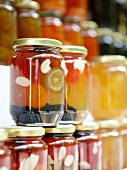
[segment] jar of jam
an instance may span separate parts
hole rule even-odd
[[[78,170],[90,169],[91,170],[102,170],[102,145],[101,141],[96,133],[96,131],[99,127],[98,123],[94,122],[90,121],[92,122],[84,122],[84,124],[82,124],[76,125],[76,130],[74,134],[74,136],[78,142],[79,160],[78,166]]]
[[[13,3],[15,8],[16,8],[17,12],[17,16],[18,38],[36,38],[41,37],[41,19],[38,13],[38,11],[40,8],[39,4],[37,2],[33,1],[28,1],[22,0],[24,1],[15,2]]]
[[[86,56],[86,60],[89,61],[91,61],[94,57],[99,55],[99,46],[97,33],[96,29],[98,26],[96,22],[90,21],[85,21],[81,22],[81,29],[82,29],[81,33],[84,40],[84,45],[87,49],[88,51],[88,55]]]
[[[53,128],[46,128],[45,131],[46,132],[43,138],[43,139],[48,146],[48,169],[57,170],[78,170],[78,147],[76,139],[73,136],[74,130],[75,132],[75,127],[72,125],[58,125],[57,127]]]
[[[63,26],[61,19],[61,15],[57,12],[53,11],[40,11],[40,15],[42,19],[42,37],[46,38],[50,38],[59,40],[63,42],[64,39]]]
[[[16,11],[13,6],[12,3],[8,0],[0,0],[0,31],[0,65],[10,65],[10,61],[11,57],[14,53],[14,51],[12,47],[13,43],[13,42],[17,37],[17,32],[16,15]]]
[[[122,138],[119,132],[118,133],[118,129],[120,125],[118,121],[116,120],[105,120],[103,121],[99,121],[99,130],[97,132],[102,141],[102,169],[105,170],[121,170],[123,166],[123,147]]]
[[[79,46],[83,45],[83,39],[81,35],[81,28],[79,24],[79,20],[73,17],[64,17],[63,19],[63,23],[64,39],[63,44],[68,45],[79,45]]]
[[[59,53],[59,51],[62,46],[61,42],[53,39],[37,38],[26,38],[24,39],[17,39],[14,43],[14,47],[16,54],[12,57],[10,69],[10,112],[12,117],[17,125],[21,124],[25,124],[39,123],[40,126],[44,125],[53,125],[53,126],[57,124],[61,118],[64,112],[64,74],[65,62],[62,57]]]
[[[11,155],[8,145],[6,144],[6,140],[8,140],[8,133],[6,129],[2,128],[0,128],[0,170],[10,170],[11,168]]]
[[[41,169],[47,170],[48,151],[48,147],[42,139],[42,134],[43,136],[45,132],[44,128],[40,127],[27,127],[14,126],[10,127],[7,127],[7,132],[8,130],[9,138],[7,142],[6,140],[6,143],[8,146],[10,150],[11,154],[11,169],[16,170],[28,170],[26,169],[33,170],[43,170]]]
[[[116,55],[104,55],[106,56],[101,56],[94,59],[90,64],[90,110],[94,118],[94,119],[99,120],[112,119],[116,118],[125,117],[127,113],[126,109],[127,107],[127,68],[125,63],[126,59],[124,56]]]
[[[89,64],[85,59],[86,54],[87,56],[87,50],[85,47],[81,46],[63,46],[60,52],[62,53],[60,54],[64,57],[65,61],[65,106],[65,110],[61,123],[71,123],[78,124],[82,122],[85,118],[87,115],[89,111],[89,68]]]

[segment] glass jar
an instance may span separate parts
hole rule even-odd
[[[127,68],[125,63],[126,59],[124,56],[114,55],[104,55],[106,56],[101,56],[94,59],[90,64],[90,109],[91,113],[96,120],[114,119],[114,118],[125,117],[127,113],[127,86]]]
[[[83,39],[81,35],[81,28],[79,24],[79,20],[73,17],[64,17],[63,19],[63,23],[64,39],[63,44],[68,45],[79,45],[79,46],[83,45]]]
[[[123,166],[123,150],[122,138],[119,132],[118,133],[118,129],[120,125],[118,121],[116,120],[105,120],[103,121],[99,121],[99,130],[97,132],[102,141],[102,169],[105,170],[121,170]]]
[[[65,74],[65,110],[61,123],[71,123],[78,124],[82,122],[85,118],[87,115],[89,111],[89,68],[89,64],[85,59],[86,54],[87,56],[87,50],[85,47],[81,46],[63,46],[60,52],[63,57],[64,57],[65,61],[65,67],[66,65]]]
[[[11,168],[11,155],[8,145],[6,144],[6,140],[8,140],[8,134],[6,129],[0,128],[0,169],[3,170],[10,170]]]
[[[12,57],[10,69],[10,112],[12,117],[17,125],[21,124],[25,124],[39,123],[40,126],[44,125],[55,125],[58,123],[64,112],[64,69],[65,63],[62,56],[59,53],[60,48],[62,47],[62,43],[59,41],[51,39],[37,38],[27,38],[25,39],[19,39],[14,42],[14,48],[16,52],[15,56]]]
[[[75,130],[75,127],[72,125],[63,125],[65,126],[58,125],[57,127],[53,128],[46,128],[45,131],[46,132],[43,138],[43,139],[48,146],[48,169],[57,170],[57,169],[64,170],[69,170],[73,169],[78,170],[78,147],[76,139],[72,136]]]
[[[46,134],[44,128],[40,127],[27,127],[13,126],[11,127],[7,127],[7,132],[8,130],[9,138],[7,142],[6,140],[6,143],[8,146],[10,150],[11,154],[11,169],[16,170],[21,170],[19,169],[26,170],[28,169],[33,170],[40,170],[42,169],[47,170],[48,151],[48,148],[44,141],[42,139],[42,135]]]
[[[16,12],[12,5],[12,3],[8,0],[0,0],[0,22],[1,20],[0,25],[0,65],[9,65],[10,63],[11,56],[14,54],[14,51],[12,47],[13,43],[13,42],[17,37],[17,33],[16,28],[17,30],[16,17]]]
[[[86,122],[83,124],[76,125],[76,132],[75,130],[74,136],[78,142],[79,160],[78,166],[78,170],[90,169],[93,170],[102,170],[102,145],[101,141],[98,136],[97,137],[96,131],[99,127],[99,126],[96,122],[92,122],[92,121],[90,122]]]
[[[42,37],[46,38],[50,38],[59,40],[63,42],[64,40],[63,25],[61,19],[61,15],[59,13],[52,11],[42,11],[41,10],[40,15],[42,19]]]
[[[84,40],[84,45],[87,49],[88,51],[88,55],[86,56],[86,60],[89,61],[91,61],[94,57],[99,55],[99,46],[97,33],[96,28],[98,27],[97,23],[96,23],[92,21],[84,21],[82,22],[81,23],[81,29],[82,29],[81,33]]]
[[[41,37],[41,19],[38,13],[38,11],[40,8],[39,4],[37,2],[31,1],[24,1],[26,0],[22,1],[16,2],[13,3],[15,8],[16,8],[17,12],[17,23],[18,27],[17,25],[18,31],[18,38],[36,38]]]

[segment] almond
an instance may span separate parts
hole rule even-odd
[[[20,77],[17,77],[15,81],[16,83],[17,84],[24,87],[28,87],[30,84],[30,80],[27,78],[22,76],[18,76]]]
[[[66,153],[66,147],[62,146],[59,151],[58,156],[58,160],[61,160],[65,157]]]
[[[72,155],[68,155],[65,160],[64,163],[64,165],[68,167],[69,166],[73,163],[74,159],[74,156]]]
[[[83,161],[79,163],[80,167],[83,169],[91,169],[91,165],[87,162],[85,161]]]
[[[42,61],[41,68],[41,72],[45,74],[48,73],[51,68],[50,65],[50,61],[51,60],[47,59],[43,62]]]

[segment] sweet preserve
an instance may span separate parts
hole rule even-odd
[[[51,39],[31,38],[27,38],[25,39],[19,39],[14,42],[15,56],[12,57],[10,69],[10,90],[11,88],[10,97],[10,112],[12,117],[17,125],[21,124],[40,123],[40,124],[45,123],[52,125],[57,124],[63,114],[64,110],[64,75],[64,71],[65,63],[62,56],[58,54],[61,47],[61,42],[56,40]]]

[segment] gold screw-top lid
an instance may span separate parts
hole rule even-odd
[[[37,10],[41,9],[40,8],[40,6],[38,2],[27,0],[24,0],[20,1],[14,1],[13,3],[14,7],[25,8],[27,8]]]
[[[30,45],[34,46],[38,45],[43,46],[55,46],[61,48],[62,48],[62,42],[59,41],[54,39],[44,38],[20,38],[22,39],[18,39],[14,41],[13,47],[14,49],[19,46],[30,46]]]
[[[110,129],[117,128],[121,127],[120,126],[120,122],[117,120],[103,120],[101,121],[97,121],[97,122],[99,125],[100,130],[102,128]]]
[[[72,16],[65,16],[67,17],[63,17],[63,22],[67,23],[65,22],[71,23],[75,23],[79,24],[80,22],[81,21],[77,18]]]
[[[114,32],[113,35],[114,40],[119,40],[124,41],[124,37],[123,34],[122,34],[119,32]]]
[[[76,130],[83,131],[93,131],[99,129],[99,126],[97,122],[92,121],[90,122],[85,122],[82,124],[76,125]]]
[[[120,120],[120,126],[123,127],[127,127],[127,118],[124,118]]]
[[[94,29],[98,28],[98,24],[96,22],[92,21],[83,21],[80,23],[82,29],[83,28],[90,29]]]
[[[112,37],[113,36],[113,32],[112,29],[108,28],[98,28],[96,29],[98,36],[111,36]]]
[[[0,141],[4,141],[8,139],[8,133],[6,129],[4,128],[0,128]]]
[[[87,50],[84,46],[80,46],[68,45],[63,45],[61,50],[59,51],[61,52],[65,52],[69,53],[67,52],[74,53],[84,54],[84,58],[87,54]]]
[[[25,137],[28,136],[26,137],[35,136],[41,136],[45,134],[45,129],[42,127],[30,127],[16,126],[10,126],[12,127],[8,127],[6,128],[8,132],[8,136],[11,137]]]
[[[47,128],[45,128],[45,133],[71,133],[75,132],[75,126],[73,125],[58,125],[57,127]]]
[[[126,57],[121,55],[102,55],[104,56],[100,56],[94,57],[92,61],[90,62],[102,62],[103,63],[108,62],[112,62],[125,63],[126,61]]]
[[[39,13],[41,17],[46,17],[44,16],[48,17],[52,17],[61,18],[61,16],[59,12],[54,11],[50,11],[46,10],[47,11],[40,11]]]

